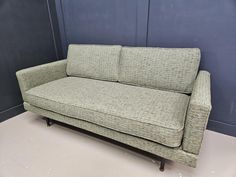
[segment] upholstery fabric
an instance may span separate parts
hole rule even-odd
[[[66,72],[66,68],[67,60],[62,60],[45,64],[43,64],[38,66],[32,67],[18,71],[16,74],[18,80],[22,95],[23,99],[25,99],[25,92],[30,89],[32,88],[51,81],[62,78],[67,77]]]
[[[56,113],[42,109],[38,108],[27,103],[24,103],[24,108],[29,111],[39,114],[58,121],[63,122],[70,125],[95,133],[102,136],[107,137],[114,140],[128,145],[148,152],[162,157],[171,160],[184,164],[189,166],[194,167],[196,166],[197,156],[193,154],[186,152],[182,150],[182,147],[174,148],[170,148],[154,142],[137,137],[116,131],[85,121],[61,115],[61,114]]]
[[[200,59],[200,50],[196,48],[163,48],[131,47],[123,47],[121,52],[119,81],[123,83],[161,89],[164,90],[169,90],[182,93],[191,93],[194,81],[196,77],[198,70]]]
[[[196,80],[190,100],[189,107],[187,113],[185,129],[183,143],[183,149],[188,152],[196,154],[199,154],[200,147],[202,143],[203,136],[208,120],[211,109],[212,108],[211,104],[210,83],[210,74],[206,71],[200,71]]]
[[[68,53],[67,60],[68,58],[67,70],[66,70],[68,75],[71,76],[76,76],[81,77],[92,78],[102,80],[114,81],[118,81],[119,61],[121,46],[115,45],[109,45],[111,46],[105,45],[69,45]]]
[[[32,105],[68,116],[84,120],[115,130],[154,141],[170,147],[176,147],[180,145],[182,138],[186,112],[189,99],[189,96],[182,94],[139,87],[121,84],[113,82],[102,81],[83,78],[71,77],[67,77],[33,88],[26,92],[26,101]]]
[[[68,60],[63,60],[21,70],[16,73],[20,87],[24,102],[25,109],[39,114],[92,132],[112,139],[170,160],[176,161],[190,166],[195,167],[204,133],[211,109],[210,74],[206,71],[200,71],[197,76],[198,67],[200,60],[200,53],[199,49],[193,48],[178,49],[130,47],[123,47],[121,53],[121,46],[77,45],[70,45],[68,55]],[[67,74],[71,74],[76,77],[68,77]],[[120,81],[118,82],[108,82],[110,81]]]

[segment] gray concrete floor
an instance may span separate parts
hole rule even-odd
[[[0,124],[0,177],[158,177],[236,177],[236,138],[210,131],[206,131],[199,159],[197,168],[192,168],[176,163],[168,161],[164,173],[158,170],[158,163],[149,158],[126,149],[98,139],[68,128],[55,124],[49,128],[46,126],[45,121],[41,119],[42,117],[33,113],[26,112]]]

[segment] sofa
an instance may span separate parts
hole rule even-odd
[[[68,48],[68,54],[66,59],[21,70],[16,73],[22,95],[24,102],[24,109],[39,114],[47,118],[48,125],[54,120],[68,124],[102,136],[155,155],[161,158],[160,170],[164,170],[165,159],[181,163],[195,168],[211,108],[210,74],[206,71],[199,70],[199,65],[201,56],[199,48],[170,48],[148,47],[124,47],[117,45],[97,45],[71,44]]]

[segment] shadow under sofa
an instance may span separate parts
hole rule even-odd
[[[77,127],[114,140],[170,160],[178,162],[192,167],[196,166],[197,159],[211,108],[210,81],[210,74],[206,71],[198,71],[200,60],[200,50],[195,48],[169,48],[123,47],[116,45],[70,45],[69,47],[67,59],[25,69],[17,72],[17,76],[24,102],[24,108],[29,111],[36,113],[51,119]],[[160,170],[164,170],[164,165],[162,162]]]

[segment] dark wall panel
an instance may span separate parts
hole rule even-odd
[[[61,45],[54,37],[52,27],[52,19],[50,20],[49,6],[50,2],[46,0],[30,0],[32,1],[24,0],[19,1],[17,0],[0,0],[0,40],[1,38],[0,47],[0,121],[12,116],[17,113],[21,112],[23,110],[21,106],[22,100],[15,74],[16,71],[20,69],[53,61],[60,57],[55,46],[57,42],[59,47]],[[56,19],[54,19],[54,23],[56,23]]]
[[[211,72],[212,76],[212,95],[213,109],[208,126],[211,129],[236,136],[236,62],[235,58],[236,54],[236,0],[223,1],[219,0],[181,0],[177,1],[173,0],[112,0],[102,0],[98,1],[94,0],[33,0],[29,1],[25,0],[20,1],[14,0],[0,0],[0,37],[1,41],[0,46],[0,120],[1,121],[23,111],[21,104],[22,100],[15,75],[16,71],[23,68],[53,61],[66,56],[68,43],[118,44],[136,46],[185,47],[199,47],[202,52],[202,56],[201,69],[205,69]],[[55,5],[58,9],[56,15]]]
[[[61,39],[63,40],[64,52],[64,56],[66,56],[68,44],[73,43],[81,43],[104,44],[117,44],[137,46],[145,46],[146,44],[147,23],[148,13],[148,0],[103,0],[85,0],[56,0],[61,34]]]
[[[213,109],[208,126],[211,129],[236,136],[236,19],[236,0],[230,0],[225,1],[219,0],[167,0],[150,0],[150,10],[148,32],[148,46],[175,47],[199,47],[202,52],[201,69],[206,69],[211,73],[212,81],[212,97]]]

